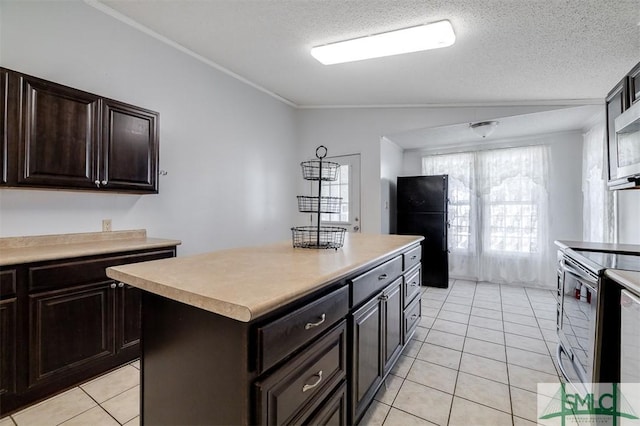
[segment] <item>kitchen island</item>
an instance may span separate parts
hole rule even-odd
[[[359,420],[415,330],[420,318],[421,236],[347,234],[343,248],[336,250],[293,249],[290,242],[254,247],[232,249],[197,255],[108,268],[107,275],[114,279],[143,289],[141,407],[142,424],[283,424],[287,423],[352,424]]]

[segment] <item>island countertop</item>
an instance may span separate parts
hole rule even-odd
[[[329,284],[392,256],[423,240],[421,236],[363,234],[347,233],[343,247],[337,250],[293,248],[290,241],[261,246],[229,249],[208,253],[107,268],[107,276],[153,293],[243,322],[248,322],[315,291]]]

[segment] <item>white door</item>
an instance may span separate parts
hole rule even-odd
[[[343,156],[327,157],[326,160],[340,164],[337,181],[322,181],[322,196],[342,197],[339,214],[321,214],[321,221],[322,225],[346,227],[348,232],[360,232],[361,225],[360,206],[360,154]]]

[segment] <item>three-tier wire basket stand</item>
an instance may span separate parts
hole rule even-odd
[[[317,214],[317,226],[301,226],[291,228],[292,232],[293,247],[302,248],[329,249],[337,249],[343,246],[346,228],[334,226],[321,226],[321,213],[340,214],[342,197],[330,197],[322,196],[322,181],[335,181],[338,177],[339,163],[323,161],[327,154],[327,148],[321,145],[316,150],[316,160],[305,161],[301,163],[302,173],[305,180],[318,181],[318,196],[297,196],[299,212]]]

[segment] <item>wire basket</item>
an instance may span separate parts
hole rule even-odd
[[[331,249],[337,249],[343,246],[346,228],[327,226],[322,226],[318,227],[314,226],[303,226],[292,228],[293,247],[300,248],[312,248],[316,249],[320,248]]]
[[[334,162],[317,160],[309,160],[301,163],[303,178],[306,180],[310,180],[335,181],[338,176],[338,172],[340,164]]]
[[[320,205],[318,206],[318,196],[297,196],[298,202],[298,208],[299,212],[310,213],[316,213],[319,211],[320,213],[339,214],[341,209],[341,197],[320,197]]]

